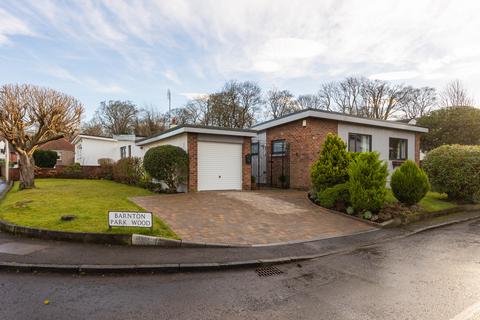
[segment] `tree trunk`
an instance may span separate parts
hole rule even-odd
[[[30,189],[35,188],[34,177],[34,166],[35,168],[33,157],[29,156],[26,154],[21,154],[20,152],[19,157],[19,170],[20,176],[19,174],[20,183],[19,188],[20,190],[25,189]]]

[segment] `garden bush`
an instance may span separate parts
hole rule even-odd
[[[417,166],[415,162],[407,160],[398,168],[392,173],[390,184],[392,191],[396,199],[405,204],[409,205],[413,205],[419,202],[427,193],[430,189],[430,185],[428,177],[422,169]]]
[[[318,193],[326,189],[345,182],[348,180],[348,168],[350,161],[350,156],[347,150],[347,147],[341,138],[331,133],[329,133],[326,138],[324,145],[319,155],[319,159],[311,166],[311,176],[312,184]]]
[[[349,179],[348,184],[351,204],[356,211],[363,212],[367,211],[378,212],[383,206],[387,193],[386,186],[386,180],[388,175],[387,164],[379,159],[379,154],[376,152],[366,152],[358,155],[354,161],[352,161],[348,169]]]
[[[175,192],[179,186],[187,181],[188,175],[188,155],[182,148],[170,145],[164,145],[158,147],[152,148],[147,151],[144,157],[144,162],[143,164],[146,171],[151,177],[166,184],[170,192]]]
[[[107,158],[101,158],[97,161],[101,169],[103,177],[102,178],[106,179],[113,180],[113,168],[115,163],[113,159]]]
[[[35,163],[36,166],[42,168],[53,168],[56,164],[58,157],[58,153],[52,150],[42,150],[38,149],[34,151],[33,156]]]
[[[348,183],[341,183],[343,184],[338,184],[334,186],[323,190],[317,193],[317,200],[320,205],[327,208],[335,208],[340,201],[344,205],[349,202],[349,198]]]
[[[74,164],[66,166],[64,166],[60,175],[59,176],[59,177],[70,178],[83,178],[83,174],[81,165],[78,163],[74,163]]]
[[[128,157],[118,160],[113,166],[113,171],[112,169],[113,177],[114,181],[126,184],[134,185],[139,183],[143,181],[144,175],[144,171],[142,163],[142,159],[138,157]]]
[[[442,193],[446,193],[450,199],[471,202],[475,200],[475,194],[480,188],[480,146],[444,145],[428,152],[426,157],[423,162],[423,167],[429,178],[433,190]]]

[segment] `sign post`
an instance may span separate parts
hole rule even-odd
[[[136,212],[114,211],[109,211],[108,215],[108,219],[109,229],[113,227],[133,227],[148,228],[153,229],[153,218],[151,212]]]

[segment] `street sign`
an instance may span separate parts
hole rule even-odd
[[[134,227],[153,228],[153,220],[151,212],[135,212],[113,211],[109,211],[109,215],[108,218],[109,222],[109,227]]]

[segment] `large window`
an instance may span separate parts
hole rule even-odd
[[[258,155],[259,149],[259,144],[258,142],[256,143],[252,143],[251,146],[251,155]]]
[[[285,155],[286,149],[286,144],[285,140],[275,140],[273,141],[272,142],[272,155],[277,156],[281,156]]]
[[[389,141],[389,159],[392,160],[406,160],[408,157],[408,152],[407,154],[408,146],[408,140],[406,139],[394,138],[390,138]]]
[[[370,152],[372,149],[372,136],[370,135],[361,134],[353,133],[349,133],[348,146],[348,150],[351,152]]]
[[[121,159],[126,158],[126,146],[124,146],[120,148],[120,157]]]

